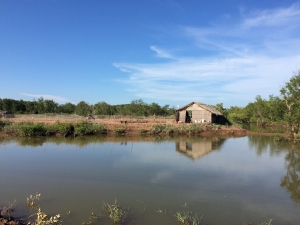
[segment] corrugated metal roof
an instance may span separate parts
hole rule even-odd
[[[194,104],[195,104],[200,107],[205,109],[210,112],[216,115],[223,115],[222,113],[217,110],[213,107],[209,105],[207,105],[201,102],[193,102],[189,103],[189,104],[182,107],[176,110],[176,111],[180,111],[184,110],[190,106]]]

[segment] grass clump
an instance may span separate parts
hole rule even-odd
[[[106,133],[106,130],[104,125],[102,124],[96,124],[84,121],[81,121],[74,124],[74,135],[82,135],[93,134]]]
[[[124,210],[119,206],[118,207],[116,200],[115,203],[111,205],[105,202],[103,204],[103,208],[104,210],[109,216],[112,224],[120,224],[124,223],[127,216],[128,212]]]
[[[113,129],[116,134],[122,134],[126,133],[126,128],[124,127],[118,127]]]
[[[52,129],[51,132],[59,135],[63,135],[66,136],[74,132],[74,127],[71,123],[67,122],[61,122],[57,121],[59,122],[54,123],[51,128]]]
[[[19,136],[26,137],[36,137],[43,136],[47,135],[47,127],[43,124],[39,123],[21,122],[19,123],[14,123],[10,125],[4,127],[4,131],[9,133],[13,133]]]

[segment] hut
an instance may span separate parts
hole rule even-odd
[[[190,123],[202,123],[206,122],[217,123],[222,123],[224,119],[223,114],[211,106],[205,104],[200,102],[192,102],[176,110],[176,122]]]
[[[6,111],[1,111],[0,109],[0,118],[13,118],[14,116],[14,115]]]

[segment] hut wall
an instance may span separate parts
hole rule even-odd
[[[181,110],[183,111],[180,111],[179,121],[183,122],[183,124],[186,120],[186,110]]]
[[[202,108],[195,104],[193,104],[187,108],[187,110],[192,111],[192,120],[191,122],[195,123],[196,120],[198,124],[204,120],[206,121],[204,122],[212,122],[212,116],[211,112],[207,111],[207,110]]]

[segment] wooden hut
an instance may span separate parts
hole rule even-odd
[[[191,103],[176,110],[176,120],[177,122],[190,123],[188,122],[195,123],[202,123],[206,122],[217,123],[221,123],[223,120],[223,114],[211,106],[205,104],[200,102],[191,102]]]
[[[1,111],[0,109],[0,118],[13,118],[14,116],[14,115],[6,111]]]

